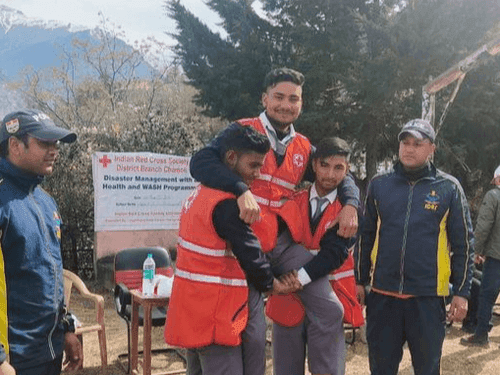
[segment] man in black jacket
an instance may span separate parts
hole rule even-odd
[[[397,374],[403,351],[403,344],[408,341],[415,375],[440,375],[441,352],[445,333],[445,320],[458,322],[465,319],[472,275],[473,243],[473,233],[467,201],[461,185],[455,178],[435,168],[430,160],[435,148],[435,132],[430,123],[424,120],[416,119],[406,123],[399,135],[399,162],[389,171],[376,176],[371,180],[368,190],[361,239],[361,246],[357,263],[357,277],[359,300],[364,301],[365,286],[371,284],[371,292],[366,298],[367,337],[371,374]],[[454,294],[447,316],[444,297],[449,295],[449,284],[453,287]]]

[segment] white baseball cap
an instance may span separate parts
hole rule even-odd
[[[494,175],[492,180],[491,181],[492,185],[493,184],[495,179],[498,177],[500,177],[500,166],[498,166],[494,172]]]

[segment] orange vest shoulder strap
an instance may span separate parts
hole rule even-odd
[[[262,123],[258,117],[254,117],[256,118],[250,118],[240,119],[236,121],[238,123],[243,126],[250,126],[254,128],[258,131],[263,134],[266,134],[265,129]]]

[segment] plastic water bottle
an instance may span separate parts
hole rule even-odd
[[[155,270],[155,263],[152,254],[148,254],[148,256],[144,262],[143,267],[143,275],[142,288],[142,292],[144,296],[149,297],[153,296],[154,292]]]

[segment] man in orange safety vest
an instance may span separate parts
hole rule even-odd
[[[187,354],[188,375],[243,375],[243,357],[241,343],[241,335],[251,318],[248,305],[249,284],[260,292],[288,293],[301,287],[294,275],[287,275],[280,281],[274,277],[269,263],[261,250],[259,241],[249,226],[240,219],[235,195],[201,185],[186,199],[181,210],[176,271],[165,329],[165,339],[168,344],[188,349]],[[225,164],[249,184],[258,176],[270,146],[267,138],[250,127],[241,127],[232,131],[227,138]]]
[[[266,312],[273,321],[273,349],[274,371],[276,375],[299,374],[304,372],[306,351],[308,353],[309,369],[314,374],[344,374],[345,350],[342,316],[344,312],[349,322],[359,327],[364,322],[361,307],[356,299],[356,288],[352,255],[348,251],[350,242],[338,236],[337,231],[331,227],[342,207],[338,199],[337,188],[349,171],[349,157],[350,149],[347,142],[339,138],[326,138],[321,141],[312,157],[312,165],[315,175],[315,182],[306,190],[299,191],[287,205],[297,204],[301,216],[294,219],[300,223],[287,222],[291,236],[297,244],[278,246],[270,253],[271,261],[278,274],[296,269],[304,289],[292,295],[282,296],[271,296],[267,303]]]

